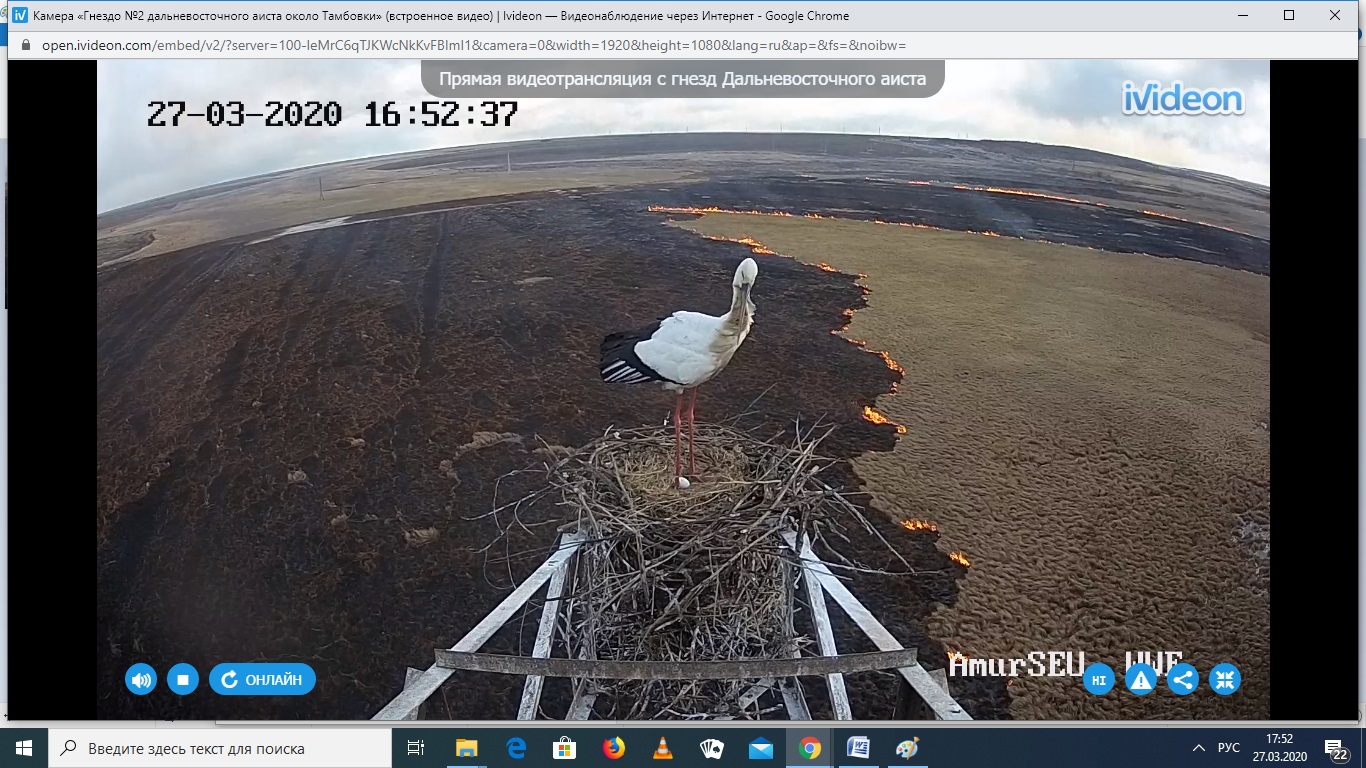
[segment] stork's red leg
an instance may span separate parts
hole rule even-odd
[[[681,424],[683,400],[683,392],[680,390],[677,397],[675,413],[674,414],[675,436],[675,486],[679,485],[677,481],[681,474]]]
[[[695,464],[694,445],[695,428],[694,430],[695,405],[697,389],[693,388],[690,395],[688,413],[689,435],[689,442],[690,476],[696,476]]]

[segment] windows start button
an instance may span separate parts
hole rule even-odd
[[[223,695],[262,696],[291,696],[308,694],[316,684],[316,673],[305,663],[225,663],[215,666],[209,675],[209,682],[214,692]]]

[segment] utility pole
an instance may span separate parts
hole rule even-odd
[[[321,175],[318,179],[319,189],[319,198],[321,202],[324,199],[323,192],[323,183]]]

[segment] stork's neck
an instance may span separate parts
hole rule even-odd
[[[749,289],[736,286],[733,290],[732,304],[729,312],[725,315],[722,332],[727,334],[742,335],[747,333],[752,322],[754,307],[748,296]]]

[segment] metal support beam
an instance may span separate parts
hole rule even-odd
[[[423,675],[423,671],[410,667],[405,671],[405,690]],[[422,719],[421,714],[426,704],[415,709],[402,719],[407,720],[417,720]]]
[[[824,589],[868,636],[878,648],[885,651],[904,648],[891,634],[844,585],[815,554],[808,539],[804,539],[799,551],[794,531],[783,534],[785,540],[793,550],[799,552],[804,572],[814,573]],[[973,720],[946,690],[941,689],[925,669],[917,663],[897,669],[938,720]]]
[[[804,568],[803,573],[820,649],[823,655],[829,657],[838,655],[832,628],[826,606],[824,590],[814,572],[808,568]],[[843,721],[852,720],[852,711],[842,672],[833,672],[826,676],[834,719]]]
[[[454,651],[474,651],[482,647],[551,576],[558,569],[567,562],[580,546],[581,540],[577,534],[570,533],[562,536],[558,547],[537,570],[512,592],[491,612],[449,650]],[[433,665],[378,713],[371,720],[401,720],[409,716],[451,676],[453,670]]]
[[[550,657],[544,658],[456,651],[436,649],[436,666],[444,669],[579,679],[640,680],[741,680],[777,677],[836,675],[843,673],[896,669],[916,662],[917,649],[900,649],[895,651],[773,659],[762,658],[731,661],[623,661]]]
[[[566,560],[551,576],[547,590],[546,601],[543,607],[537,634],[532,653],[533,658],[546,658],[550,656],[567,574],[569,570],[569,561]],[[537,715],[545,677],[538,675],[530,675],[526,679],[517,718],[519,720],[535,720]]]
[[[811,721],[812,717],[806,702],[798,680],[794,678],[784,678],[777,682],[790,720],[799,721]]]
[[[565,720],[587,721],[592,713],[597,696],[596,691],[586,690],[585,694],[575,698],[571,705]],[[588,684],[591,689],[591,682]]]

